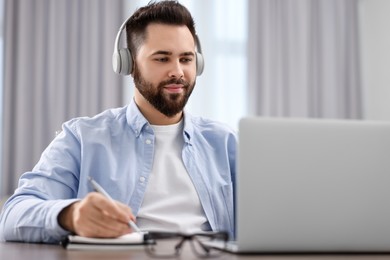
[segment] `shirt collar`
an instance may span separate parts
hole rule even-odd
[[[145,126],[145,125],[149,125],[148,121],[146,119],[142,114],[136,104],[134,100],[133,98],[127,108],[126,114],[127,122],[129,126],[134,132],[137,138],[140,135]]]
[[[183,128],[184,141],[189,144],[191,144],[191,138],[193,135],[194,129],[193,120],[193,116],[189,113],[184,110],[184,130]]]
[[[126,114],[127,122],[129,126],[134,132],[136,136],[137,138],[145,128],[146,125],[149,125],[149,123],[145,117],[143,116],[135,102],[133,98],[127,108]],[[193,124],[193,116],[189,113],[185,111],[184,112],[184,131],[183,133],[185,142],[191,144],[191,136],[193,136],[194,127]]]

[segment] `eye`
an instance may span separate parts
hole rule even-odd
[[[188,63],[192,62],[193,59],[191,58],[181,58],[180,61],[182,63]]]
[[[167,62],[168,60],[168,58],[166,57],[158,57],[154,59],[155,61],[160,62]]]

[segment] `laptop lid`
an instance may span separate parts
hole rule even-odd
[[[390,251],[390,123],[380,122],[313,119],[285,119],[248,117],[241,120],[239,126],[239,144],[238,155],[236,227],[237,248],[238,252],[359,252]]]

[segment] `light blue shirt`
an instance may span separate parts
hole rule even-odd
[[[92,118],[76,118],[64,123],[63,130],[44,151],[39,161],[32,171],[24,173],[14,194],[5,204],[0,218],[0,235],[3,240],[56,243],[70,233],[59,226],[57,219],[59,212],[74,201],[84,198],[92,189],[88,181],[88,175],[93,178],[116,200],[129,205],[135,216],[140,209],[153,165],[154,145],[154,133],[149,123],[140,112],[133,100],[127,107],[110,109]],[[233,189],[235,185],[237,136],[235,132],[225,125],[199,117],[194,117],[185,111],[184,118],[184,146],[182,152],[182,160],[193,182],[211,229],[228,231],[233,237],[234,229],[234,208]]]

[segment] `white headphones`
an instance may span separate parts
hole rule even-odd
[[[129,17],[121,26],[116,37],[114,46],[114,50],[112,58],[113,69],[115,73],[123,75],[130,75],[133,69],[133,63],[132,56],[128,48],[119,48],[120,37],[121,37],[123,31],[131,17]],[[199,39],[197,35],[195,35],[195,42],[197,47],[196,58],[196,70],[197,76],[201,75],[204,69],[204,61],[203,57],[200,43]]]

